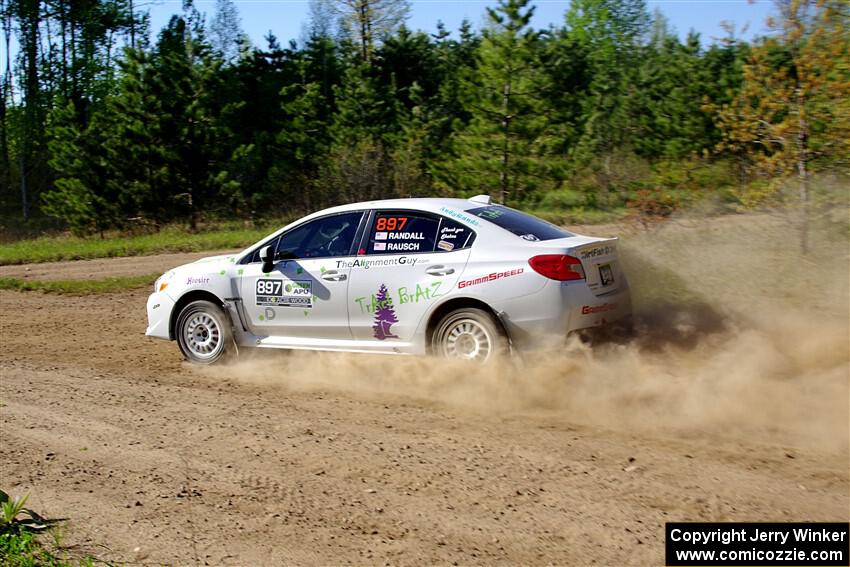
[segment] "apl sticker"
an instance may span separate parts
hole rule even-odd
[[[312,281],[307,280],[258,279],[256,283],[256,304],[260,306],[312,308]]]

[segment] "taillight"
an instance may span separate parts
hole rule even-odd
[[[585,279],[585,274],[581,263],[577,258],[567,255],[560,254],[556,255],[541,255],[535,256],[529,259],[529,263],[534,271],[548,278],[560,281],[581,280]]]

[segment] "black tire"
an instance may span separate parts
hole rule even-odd
[[[187,361],[197,364],[213,364],[224,360],[228,358],[233,349],[233,343],[229,318],[219,306],[204,300],[199,300],[186,305],[179,314],[175,328],[175,333],[180,350]]]
[[[508,353],[508,342],[502,327],[496,319],[489,312],[476,308],[462,308],[450,312],[444,316],[436,327],[431,339],[432,353],[440,357],[452,359],[462,359],[485,363]]]

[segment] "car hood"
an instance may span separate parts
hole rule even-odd
[[[216,268],[214,264],[223,264],[221,263],[231,264],[231,259],[235,259],[234,255],[218,255],[199,259],[193,262],[181,265],[168,270],[164,275],[171,276],[178,274],[182,275],[188,273],[200,273],[216,271],[221,268]]]
[[[186,266],[202,263],[214,262],[224,260],[228,260],[235,257],[231,254],[226,254],[224,255],[212,256],[199,259],[189,264],[186,264]]]

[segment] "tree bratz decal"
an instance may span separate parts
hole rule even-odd
[[[381,341],[390,338],[397,338],[399,337],[391,332],[391,326],[398,322],[392,303],[391,297],[389,297],[386,285],[382,283],[378,291],[376,298],[376,308],[373,328],[374,332],[374,337]]]

